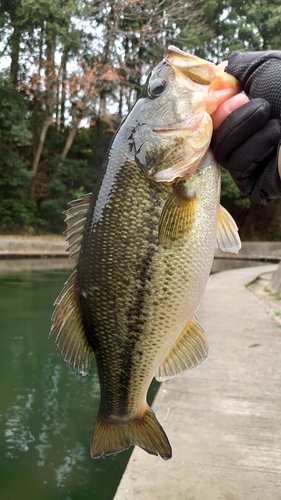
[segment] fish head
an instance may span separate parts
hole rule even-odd
[[[130,123],[134,131],[129,138],[134,142],[135,159],[143,168],[147,176],[156,182],[170,182],[177,178],[183,178],[192,173],[198,168],[209,147],[213,129],[211,115],[220,103],[234,95],[240,91],[238,81],[230,75],[218,69],[214,64],[184,52],[173,46],[169,46],[163,60],[152,71],[146,83],[141,97],[131,113]]]

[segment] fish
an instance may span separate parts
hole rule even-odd
[[[195,315],[204,293],[211,267],[216,246],[225,251],[238,252],[241,246],[238,229],[230,214],[220,204],[220,169],[209,147],[212,133],[211,115],[217,105],[240,91],[236,78],[218,70],[214,64],[186,53],[174,46],[169,46],[161,62],[152,70],[141,95],[113,138],[101,175],[91,192],[72,201],[66,213],[67,235],[70,257],[75,260],[75,267],[57,299],[52,317],[51,334],[58,329],[56,346],[63,360],[75,371],[85,377],[91,372],[93,354],[95,356],[100,385],[100,403],[94,425],[90,449],[93,459],[116,453],[137,445],[150,454],[157,455],[166,460],[172,457],[172,448],[165,432],[147,401],[147,392],[154,376],[159,381],[168,380],[200,364],[207,357],[208,347],[205,335]]]

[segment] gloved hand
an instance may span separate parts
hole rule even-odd
[[[258,203],[265,204],[277,198],[281,198],[281,153],[279,154],[281,139],[281,51],[270,51],[266,52],[252,52],[245,53],[235,52],[230,56],[229,63],[225,70],[239,80],[242,88],[251,100],[231,113],[223,122],[217,131],[213,134],[212,145],[217,161],[228,170],[242,193],[250,196],[252,200]],[[279,156],[279,170],[278,169],[278,154]]]

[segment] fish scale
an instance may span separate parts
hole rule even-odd
[[[117,386],[114,392],[116,401],[120,401],[122,412],[126,412],[124,397],[120,398],[119,392],[120,382],[120,373],[123,374],[124,358],[130,360],[125,364],[132,367],[133,372],[132,356],[138,343],[143,346],[144,340],[140,335],[145,325],[150,324],[150,320],[147,302],[153,292],[150,282],[153,274],[153,264],[152,257],[157,251],[158,243],[158,226],[161,207],[160,199],[155,203],[156,194],[161,191],[157,184],[152,185],[148,183],[142,172],[136,165],[130,164],[120,171],[120,178],[116,179],[114,193],[111,199],[115,208],[113,212],[109,206],[105,208],[103,216],[85,242],[84,255],[95,255],[96,270],[94,264],[92,275],[88,274],[88,258],[81,258],[78,265],[79,281],[83,282],[83,290],[91,289],[93,274],[95,287],[103,291],[93,295],[92,300],[83,306],[89,325],[94,324],[104,332],[99,338],[99,343],[104,342],[98,349],[94,346],[98,363],[98,351],[107,352],[102,359],[102,373],[109,373],[108,367],[112,366],[112,359],[115,359],[116,370],[110,372],[112,377],[111,382],[101,380],[102,391],[109,387]],[[126,192],[124,186],[128,186],[128,175],[130,175],[130,183],[131,189]],[[107,257],[104,267],[101,260],[106,253]],[[90,210],[89,215],[89,224],[91,224],[92,215]],[[136,186],[141,195],[135,196]],[[128,395],[130,393],[128,381],[126,385]],[[117,352],[113,339],[116,335]],[[108,338],[109,334],[112,343],[108,346]],[[113,324],[116,331],[114,336],[112,329]],[[120,214],[117,221],[115,213]],[[104,398],[108,401],[106,391]],[[120,212],[117,207],[123,207]],[[146,359],[145,364],[150,362]],[[115,402],[111,401],[114,407]],[[130,335],[128,339],[128,330]]]
[[[202,298],[212,263],[215,244],[224,250],[237,252],[241,246],[233,218],[219,205],[220,189],[220,169],[208,149],[211,131],[211,118],[207,111],[209,105],[213,110],[215,99],[221,99],[222,83],[229,88],[228,97],[238,90],[236,80],[215,70],[213,65],[172,47],[168,51],[163,61],[152,71],[141,97],[114,137],[102,174],[91,195],[86,195],[73,202],[67,214],[67,237],[70,244],[69,251],[76,261],[76,267],[57,300],[53,318],[52,332],[60,325],[56,344],[63,359],[75,370],[86,376],[90,371],[92,353],[95,353],[101,391],[100,404],[94,427],[91,445],[91,456],[95,458],[121,451],[132,445],[138,445],[148,452],[169,459],[172,453],[170,444],[164,431],[145,399],[153,376],[162,382],[200,364],[207,355],[207,343],[202,329],[194,316]]]

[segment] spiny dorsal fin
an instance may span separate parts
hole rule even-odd
[[[78,262],[81,245],[86,218],[91,199],[91,193],[87,193],[89,194],[84,195],[68,203],[72,207],[63,213],[67,214],[65,221],[67,225],[67,228],[65,232],[67,240],[69,244],[68,250],[71,258],[75,259],[76,263]]]
[[[207,356],[208,352],[208,346],[202,329],[195,317],[193,317],[186,326],[166,357],[159,367],[155,375],[156,379],[161,382],[170,379],[186,370],[190,369],[202,363]]]
[[[60,353],[63,360],[75,371],[86,377],[90,373],[91,369],[93,349],[89,343],[85,333],[83,319],[77,299],[76,280],[76,268],[65,284],[60,294],[57,298],[55,302],[56,307],[52,316],[52,325],[50,335],[60,326],[58,334],[56,338],[56,346]]]
[[[159,224],[159,239],[162,244],[170,244],[176,242],[181,242],[191,228],[194,222],[196,214],[196,208],[197,204],[196,199],[196,195],[194,191],[189,191],[185,183],[183,182],[178,184],[167,200],[162,212]]]
[[[222,250],[222,251],[234,253],[238,253],[241,248],[241,243],[240,238],[238,234],[238,228],[233,218],[225,208],[220,205],[218,217],[217,234],[217,239],[216,246]]]

